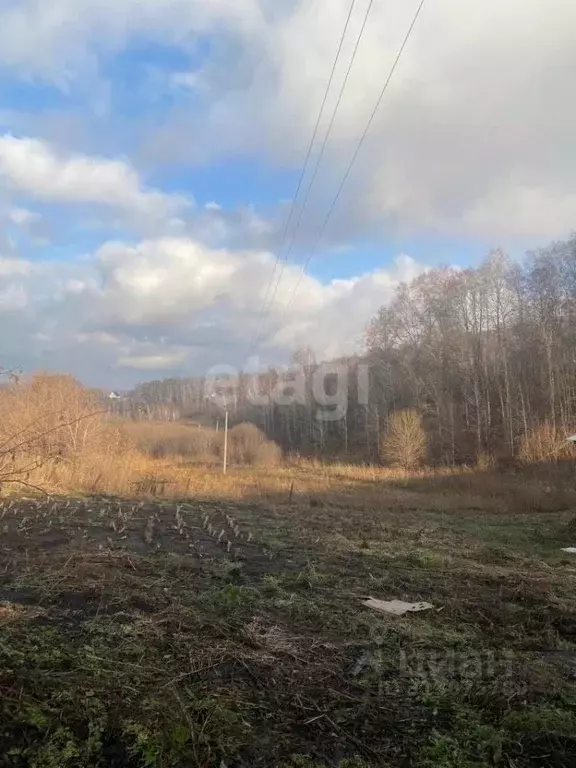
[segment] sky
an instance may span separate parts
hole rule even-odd
[[[437,265],[475,266],[493,248],[502,247],[514,257],[576,231],[576,45],[576,4],[571,0],[483,0],[427,0],[331,216],[331,206],[420,0],[373,0],[324,152],[320,152],[371,0],[356,0],[297,202],[293,202],[352,0],[49,0],[0,0],[0,367],[71,372],[92,387],[125,388],[149,379],[203,374],[217,366],[240,368],[287,363],[293,351],[307,345],[320,360],[361,351],[365,326],[381,305],[390,302],[398,285]]]

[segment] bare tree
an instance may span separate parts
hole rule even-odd
[[[563,433],[576,430],[576,355],[574,351],[574,330],[576,326],[576,236],[533,253],[520,263],[514,263],[500,250],[493,251],[479,267],[460,270],[439,267],[398,288],[392,299],[367,323],[365,357],[338,361],[350,369],[347,409],[340,422],[322,422],[317,419],[319,409],[311,394],[311,382],[319,366],[309,348],[296,352],[293,361],[306,375],[306,401],[281,405],[272,395],[283,373],[272,369],[260,374],[240,374],[233,422],[252,421],[288,452],[338,456],[346,450],[350,456],[369,460],[378,454],[378,443],[392,412],[413,409],[422,415],[429,441],[429,458],[436,463],[452,465],[462,462],[473,462],[483,454],[505,459],[518,455],[521,438],[546,421]],[[141,385],[114,407],[128,411],[135,408],[139,418],[178,418],[179,413],[212,423],[211,405],[202,396],[205,381],[193,378],[152,382]],[[360,402],[353,385],[354,373],[360,361],[369,368],[369,402]],[[260,405],[254,405],[246,394],[253,390],[268,395]]]
[[[388,427],[382,443],[382,459],[387,463],[408,470],[414,470],[424,462],[427,450],[427,439],[420,415],[414,410],[403,410],[392,413],[388,423]]]

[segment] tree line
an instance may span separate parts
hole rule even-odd
[[[485,454],[503,459],[516,457],[521,439],[542,424],[566,435],[576,428],[576,236],[528,254],[518,263],[499,250],[493,252],[476,268],[460,269],[445,267],[434,269],[399,287],[393,300],[368,321],[363,354],[335,362],[348,370],[347,406],[337,420],[322,418],[327,409],[312,397],[312,379],[321,366],[307,349],[296,354],[291,372],[242,373],[235,379],[230,407],[233,420],[253,422],[287,450],[314,455],[351,455],[372,460],[380,453],[380,442],[393,412],[412,408],[421,415],[428,439],[430,457],[435,463],[450,464],[472,461]],[[190,419],[213,424],[222,417],[221,409],[206,395],[206,380],[198,377],[150,382],[140,385],[125,399],[111,407],[135,418]],[[282,381],[290,385],[297,370],[310,397],[286,404],[271,396]],[[368,397],[358,392],[359,382],[367,377]],[[250,395],[255,389],[266,396],[255,405]]]

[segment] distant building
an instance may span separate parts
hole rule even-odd
[[[111,391],[108,396],[108,399],[114,400],[119,399],[121,399],[121,396],[115,392],[113,391]]]

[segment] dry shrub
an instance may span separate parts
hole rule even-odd
[[[124,421],[118,423],[123,433],[127,435],[136,445],[140,450],[156,458],[163,458],[171,456],[180,456],[197,462],[210,463],[217,459],[219,437],[215,430],[183,423],[148,421],[144,422]]]
[[[127,422],[118,422],[122,432],[132,440],[139,450],[156,459],[180,458],[203,465],[222,462],[225,432],[181,423],[151,422]],[[243,423],[229,430],[228,449],[229,463],[244,466],[277,464],[281,458],[281,450],[275,443],[268,440],[263,432],[251,423]]]
[[[84,388],[70,376],[39,374],[28,380],[13,381],[0,389],[0,490],[15,490],[19,484],[44,490],[49,493],[70,492],[110,493],[131,496],[144,494],[182,496],[191,492],[211,494],[226,481],[229,495],[251,494],[260,481],[256,466],[277,464],[281,456],[280,449],[253,425],[243,424],[229,431],[230,464],[255,466],[253,473],[242,474],[242,483],[234,476],[222,478],[221,471],[200,466],[200,462],[209,465],[222,459],[224,432],[182,424],[121,422],[112,420],[104,410],[98,395]],[[277,483],[275,474],[269,482]]]
[[[41,484],[52,475],[58,464],[76,465],[80,462],[90,462],[95,454],[119,453],[122,443],[119,432],[107,421],[98,397],[69,376],[41,373],[21,382],[15,380],[0,390],[0,483]]]
[[[414,410],[402,410],[391,413],[387,430],[382,441],[381,457],[384,462],[409,470],[415,469],[423,463],[426,456],[428,445],[427,439],[420,415]]]
[[[228,443],[228,456],[231,463],[248,466],[255,465],[277,465],[281,459],[281,450],[277,444],[267,439],[265,434],[253,424],[245,422],[229,430]]]
[[[519,449],[519,460],[526,464],[542,462],[555,462],[565,458],[569,458],[574,455],[574,446],[566,440],[565,433],[547,421],[537,426],[531,431],[521,437]]]
[[[97,397],[83,387],[71,376],[48,374],[38,374],[20,383],[14,382],[0,393],[0,406],[1,420],[0,431],[3,440],[20,442],[24,441],[28,447],[45,454],[51,454],[56,450],[60,456],[76,455],[89,448],[103,443],[104,434],[109,430],[103,418],[102,408]]]
[[[493,470],[496,466],[496,460],[494,456],[486,452],[482,451],[478,453],[476,464],[476,468],[480,471],[486,471]]]

